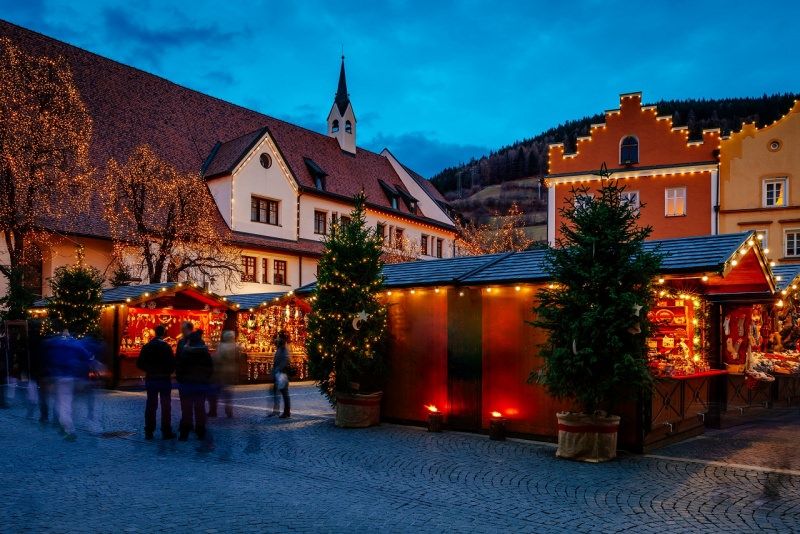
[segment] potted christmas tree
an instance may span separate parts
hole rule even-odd
[[[310,377],[315,380],[320,390],[336,409],[336,425],[342,427],[365,427],[379,423],[381,390],[386,373],[387,307],[378,300],[383,281],[381,273],[382,266],[383,238],[372,228],[368,227],[365,218],[365,196],[363,191],[355,197],[355,204],[349,220],[332,221],[330,234],[324,240],[325,250],[318,264],[317,289],[311,301],[311,311],[308,317],[306,345]]]
[[[550,395],[573,403],[578,412],[562,412],[557,414],[559,426],[557,456],[584,461],[603,461],[616,457],[616,441],[619,416],[610,415],[619,402],[636,401],[647,395],[652,385],[652,376],[647,367],[646,338],[649,327],[646,318],[653,297],[651,285],[661,265],[661,254],[644,249],[644,243],[653,228],[638,226],[640,207],[618,182],[612,180],[603,163],[600,173],[602,185],[593,195],[586,186],[573,189],[574,198],[561,212],[563,220],[555,247],[548,249],[546,267],[554,282],[539,292],[539,305],[533,325],[545,330],[548,336],[539,353],[545,365],[531,373],[531,379],[544,385]]]

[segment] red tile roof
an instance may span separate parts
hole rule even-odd
[[[335,139],[183,87],[159,77],[0,20],[0,37],[8,37],[20,48],[30,54],[64,57],[70,64],[76,84],[94,120],[91,155],[97,179],[102,180],[107,161],[112,157],[122,162],[140,145],[149,144],[156,154],[182,172],[200,172],[207,163],[205,176],[228,172],[266,128],[275,141],[296,180],[302,187],[313,189],[315,184],[303,158],[310,158],[327,173],[326,191],[350,199],[363,187],[371,204],[391,211],[391,205],[378,182],[380,178],[393,187],[402,184],[387,158],[360,148],[355,156],[343,152]],[[60,222],[60,231],[103,237],[110,236],[108,227],[102,220],[102,207],[95,201],[89,214]],[[251,236],[240,238],[255,246],[296,246],[306,250],[311,245]],[[433,196],[439,194],[423,179],[423,186]],[[225,223],[217,212],[219,228],[224,231]],[[400,202],[400,212],[409,216],[408,208]]]

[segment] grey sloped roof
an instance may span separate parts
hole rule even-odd
[[[128,298],[135,300],[141,297],[146,293],[155,293],[164,289],[168,290],[177,286],[178,282],[167,282],[165,283],[160,283],[139,285],[123,286],[108,289],[103,291],[102,298],[102,303],[110,303],[125,302]]]
[[[772,267],[772,271],[776,278],[777,290],[783,290],[790,286],[800,275],[800,264],[783,264]]]
[[[649,241],[645,243],[645,250],[650,251],[657,250],[664,254],[661,271],[666,274],[673,273],[708,271],[721,271],[725,264],[746,240],[754,234],[751,230],[739,233],[677,238]]]
[[[508,256],[508,253],[477,256],[469,256],[432,260],[422,260],[411,262],[384,265],[383,272],[386,287],[405,287],[439,285],[461,283],[464,278]]]
[[[238,305],[243,309],[255,308],[263,304],[285,296],[288,292],[272,292],[268,293],[238,294],[225,296],[228,301]]]
[[[545,249],[537,249],[509,254],[471,274],[459,281],[466,284],[478,284],[546,281],[551,277],[545,272]]]

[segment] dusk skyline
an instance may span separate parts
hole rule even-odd
[[[616,107],[619,93],[642,91],[644,103],[668,99],[743,97],[797,91],[800,79],[794,56],[793,33],[779,31],[780,20],[793,20],[800,8],[790,3],[769,10],[752,2],[728,2],[723,10],[716,3],[656,2],[643,6],[620,2],[577,2],[568,4],[500,2],[390,2],[378,5],[367,2],[250,2],[244,5],[209,2],[165,6],[158,2],[125,3],[110,1],[69,2],[40,0],[21,3],[0,0],[0,18],[205,93],[323,133],[336,88],[342,46],[346,57],[348,87],[358,122],[359,146],[375,151],[387,147],[400,159],[425,176],[537,134],[559,124]]]

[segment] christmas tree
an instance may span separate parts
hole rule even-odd
[[[47,319],[45,325],[45,330],[54,333],[59,333],[65,328],[69,330],[71,334],[77,337],[98,333],[102,295],[103,277],[96,268],[87,266],[84,260],[83,247],[79,246],[76,251],[77,258],[76,263],[70,266],[61,266],[56,269],[50,281],[52,296],[47,302]]]
[[[634,399],[647,392],[652,379],[646,360],[647,311],[653,303],[652,282],[660,269],[661,257],[659,253],[646,251],[643,245],[653,228],[639,226],[640,208],[633,198],[624,194],[626,189],[610,177],[604,164],[600,172],[602,186],[593,193],[586,186],[573,189],[574,201],[561,210],[564,220],[556,246],[548,250],[546,267],[554,282],[539,292],[540,306],[534,310],[538,315],[534,325],[545,330],[549,336],[539,354],[545,361],[544,366],[531,374],[531,380],[541,382],[552,396],[574,401],[585,413],[591,414],[598,410],[613,411],[615,401]]]
[[[379,301],[378,295],[382,288],[381,259],[383,238],[374,229],[367,226],[365,216],[365,196],[363,191],[356,196],[354,209],[346,222],[332,221],[331,231],[324,241],[325,249],[318,266],[317,289],[311,303],[306,344],[311,378],[315,380],[321,392],[335,405],[337,393],[361,393],[377,391],[386,372],[387,307]]]

